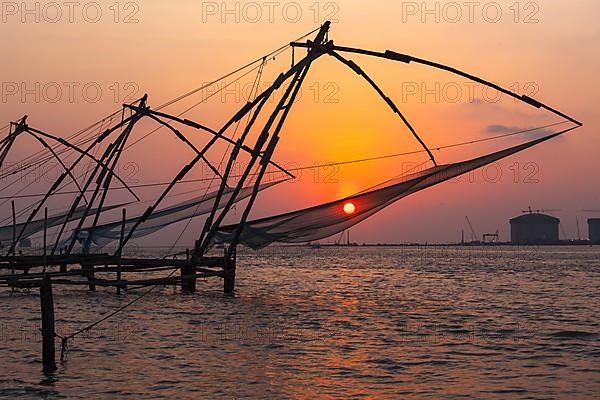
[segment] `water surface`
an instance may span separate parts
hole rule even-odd
[[[166,398],[379,399],[466,398],[591,399],[600,396],[600,248],[579,247],[391,248],[365,247],[317,248],[277,248],[239,254],[236,297],[223,297],[219,280],[198,281],[198,293],[183,296],[173,287],[159,288],[123,313],[73,340],[66,362],[61,364],[52,382],[40,372],[39,295],[0,289],[0,398]],[[68,334],[133,299],[141,290],[118,297],[111,288],[89,293],[77,288],[54,288],[58,334]]]

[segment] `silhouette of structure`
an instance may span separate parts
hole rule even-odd
[[[277,77],[273,83],[255,96],[218,129],[212,129],[198,122],[167,113],[162,109],[195,93],[197,89],[156,108],[149,107],[146,95],[91,127],[101,127],[100,133],[85,140],[66,140],[30,126],[26,116],[11,125],[7,137],[0,142],[0,168],[17,137],[28,135],[39,141],[51,155],[23,162],[19,167],[25,169],[55,159],[65,170],[31,210],[23,222],[18,222],[14,212],[12,223],[0,228],[2,240],[10,242],[6,256],[0,259],[0,267],[24,273],[0,277],[0,283],[15,287],[38,287],[43,275],[26,273],[37,267],[57,278],[54,283],[78,285],[87,284],[92,291],[97,286],[114,286],[119,290],[131,286],[141,286],[179,282],[183,289],[193,291],[197,277],[217,276],[223,278],[226,294],[234,291],[237,244],[258,248],[274,243],[305,243],[331,236],[346,230],[402,198],[549,140],[581,126],[579,121],[525,95],[520,95],[486,80],[445,65],[388,50],[381,52],[336,45],[329,37],[330,22],[308,34],[316,34],[314,38],[305,42],[295,41],[247,65],[259,65],[259,75],[268,57],[287,49],[306,48],[306,55]],[[272,160],[283,126],[310,68],[322,56],[330,57],[353,71],[365,81],[400,120],[429,157],[432,166],[417,173],[388,180],[356,195],[313,207],[252,221],[247,220],[260,192],[271,186],[262,182],[268,167],[273,166],[288,178],[294,176]],[[440,164],[408,119],[370,76],[355,62],[344,57],[343,53],[357,54],[405,64],[414,63],[452,73],[490,87],[535,108],[547,110],[565,120],[542,128],[568,123],[572,126],[531,141],[472,159],[450,164]],[[104,222],[100,219],[107,211],[127,204],[108,204],[108,195],[118,184],[131,195],[131,202],[141,201],[135,191],[120,178],[115,168],[130,143],[135,127],[142,120],[151,120],[196,154],[151,202],[145,212],[127,217],[124,209],[122,219]],[[185,254],[185,259],[124,259],[123,250],[132,239],[157,231],[174,222],[204,215],[204,224],[193,249]],[[200,163],[206,164],[213,173],[217,188],[201,197],[169,207],[162,206],[165,200],[176,186]],[[47,216],[47,204],[69,181],[76,186],[75,195],[67,211],[58,215]],[[42,231],[44,235],[43,255],[17,255],[16,248],[25,239]],[[180,269],[181,275],[130,281],[123,278],[127,271]],[[216,165],[209,160],[208,153],[219,142],[233,147],[221,157],[225,163]],[[183,132],[182,128],[207,135],[210,139],[203,148],[197,148]],[[247,200],[236,224],[222,225],[234,206],[242,199]],[[117,249],[112,255],[99,253],[94,249],[109,242],[118,242]],[[238,139],[227,136],[229,129],[243,120],[247,121]],[[249,158],[238,177],[233,174],[234,166],[239,166],[241,152]],[[266,111],[266,106],[276,92],[282,93],[273,111]],[[207,255],[217,242],[224,246],[224,254],[220,256]],[[46,232],[51,227],[58,231],[52,243],[46,243]],[[117,279],[97,279],[98,272],[115,272]],[[92,167],[79,176],[74,171],[88,161]],[[68,167],[62,157],[75,154],[76,158]],[[356,207],[351,213],[343,212],[346,202]],[[249,143],[252,129],[259,134],[254,143]],[[522,131],[483,140],[514,136]],[[60,266],[59,275],[52,275],[54,266]],[[82,276],[86,279],[85,283],[75,278]],[[472,144],[466,141],[452,146]],[[14,167],[4,175],[14,173]]]
[[[511,242],[514,244],[550,244],[559,242],[559,229],[560,219],[541,213],[532,212],[510,219],[511,231]]]
[[[218,129],[165,112],[164,108],[201,91],[204,87],[193,90],[159,107],[149,107],[147,94],[88,128],[66,139],[30,126],[26,117],[9,125],[7,136],[0,140],[0,178],[15,176],[18,172],[56,161],[63,171],[38,200],[18,214],[13,199],[11,221],[0,227],[0,240],[8,244],[6,254],[0,258],[0,285],[16,288],[40,288],[42,299],[44,350],[44,369],[55,369],[53,343],[55,335],[52,294],[52,284],[82,286],[94,291],[99,286],[116,288],[117,292],[133,288],[150,287],[138,300],[158,285],[180,285],[183,291],[194,292],[197,278],[216,277],[223,279],[223,292],[229,294],[234,293],[238,245],[260,248],[273,243],[305,243],[334,235],[348,229],[402,198],[542,143],[580,127],[582,123],[526,95],[520,95],[486,80],[445,65],[388,50],[381,52],[336,45],[329,37],[330,22],[326,23],[299,39],[213,82],[219,82],[239,71],[252,67],[260,74],[267,60],[287,49],[306,49],[306,55],[277,77],[265,90],[259,92]],[[308,208],[251,221],[249,216],[260,192],[277,183],[263,183],[268,167],[275,167],[287,179],[295,177],[273,160],[283,126],[313,63],[322,56],[328,56],[354,71],[369,85],[400,120],[428,156],[431,166],[419,172],[393,179],[349,197]],[[559,122],[540,127],[484,139],[475,142],[487,141],[566,124],[560,130],[537,139],[475,158],[450,164],[440,164],[408,119],[393,101],[357,63],[344,57],[344,52],[406,64],[414,63],[445,71],[489,87],[538,109],[544,109],[561,118]],[[124,208],[121,219],[107,222],[100,220],[109,210],[124,207],[130,203],[110,204],[108,194],[114,190],[129,192],[131,202],[140,202],[138,195],[117,173],[116,165],[132,143],[133,132],[141,120],[152,121],[192,152],[193,156],[169,182],[157,186],[164,187],[143,213],[128,217]],[[174,222],[203,215],[205,220],[193,248],[172,258],[142,258],[124,257],[123,251],[132,239],[157,231]],[[217,188],[201,197],[168,207],[163,204],[176,186],[183,181],[196,166],[203,163],[212,171]],[[551,217],[532,214],[515,219],[515,241],[542,240],[548,243],[558,239],[558,223]],[[4,163],[16,140],[23,135],[33,137],[46,151],[4,169]],[[34,234],[44,234],[41,254],[20,255],[16,247]],[[72,195],[68,210],[48,216],[48,201],[57,195]],[[197,148],[183,132],[183,128],[206,136],[206,145]],[[227,150],[219,152],[221,164],[210,162],[209,152],[217,144],[228,145]],[[62,338],[64,351],[67,341],[120,311],[115,312],[84,328]],[[107,242],[117,242],[117,248],[111,255],[96,250]],[[232,210],[243,198],[245,202],[235,214],[237,223],[225,225],[226,217],[232,217]],[[276,91],[280,96],[271,112],[265,105],[274,99]],[[244,121],[238,137],[226,135]],[[49,228],[56,230],[55,238],[49,242],[47,235]],[[217,254],[215,244],[222,245],[223,253]],[[240,176],[232,172],[243,163]],[[349,201],[353,206],[351,212],[343,208]],[[74,191],[65,191],[66,184],[72,184]],[[166,276],[156,277],[161,270],[169,272]],[[470,145],[473,141],[448,146]],[[314,34],[313,40],[300,41]],[[258,133],[253,141],[251,131]]]
[[[590,218],[588,220],[589,236],[589,240],[591,244],[600,244],[600,218]]]

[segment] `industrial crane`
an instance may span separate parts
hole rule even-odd
[[[471,241],[473,242],[477,242],[477,236],[472,224],[468,216],[465,217],[471,232]]]
[[[489,238],[490,239],[489,243],[497,243],[499,240],[499,230],[495,230],[497,231],[494,233],[487,233],[483,234],[482,239],[482,243],[487,243]],[[481,243],[478,239],[478,237],[474,228],[468,216],[465,217],[471,232],[471,243]]]

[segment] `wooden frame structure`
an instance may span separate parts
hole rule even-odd
[[[278,77],[270,86],[250,100],[217,131],[196,122],[153,109],[147,105],[147,95],[132,103],[123,105],[121,120],[105,130],[83,148],[64,139],[29,126],[25,117],[11,124],[9,135],[0,142],[0,168],[18,136],[26,134],[36,139],[61,165],[63,172],[33,209],[23,224],[17,224],[13,206],[13,228],[12,241],[5,256],[0,256],[0,285],[15,288],[40,288],[44,344],[44,370],[51,371],[56,368],[53,355],[54,327],[52,285],[81,285],[93,290],[98,286],[116,288],[118,294],[124,289],[161,285],[180,285],[184,292],[195,292],[197,278],[218,277],[223,279],[224,294],[232,294],[235,288],[236,252],[242,230],[254,205],[268,167],[273,166],[289,176],[294,176],[272,160],[282,128],[313,62],[323,55],[328,55],[350,68],[370,85],[400,119],[436,165],[436,159],[409,121],[396,105],[363,69],[339,53],[353,53],[405,63],[413,62],[444,70],[493,88],[537,108],[543,108],[579,126],[580,122],[527,96],[519,95],[485,80],[444,65],[391,51],[379,52],[335,45],[328,37],[330,23],[326,22],[318,30],[313,40],[290,43],[291,48],[305,48],[306,55]],[[91,253],[92,235],[82,233],[94,231],[103,212],[107,210],[106,199],[113,182],[117,181],[139,202],[139,197],[116,172],[116,166],[126,148],[135,126],[141,119],[150,119],[164,128],[194,152],[194,157],[182,168],[126,233],[125,228],[126,215],[124,209],[120,240],[116,251],[112,254]],[[213,205],[194,247],[183,259],[131,258],[123,257],[123,250],[139,227],[156,211],[176,185],[200,162],[205,163],[220,181]],[[47,220],[47,202],[69,178],[79,190],[60,224],[59,232],[48,254],[46,240]],[[222,257],[207,255],[223,222],[232,209],[243,189],[251,186],[252,191],[241,213],[240,221],[225,245]],[[27,231],[44,209],[44,247],[42,255],[21,255],[16,252],[17,243],[27,235]],[[222,172],[207,159],[206,154],[218,141],[224,141],[233,147]],[[209,134],[211,138],[203,148],[197,148],[176,126],[182,126]],[[68,167],[48,141],[54,142],[79,154],[77,159]],[[262,127],[258,125],[267,103],[280,88],[284,93]],[[232,187],[232,172],[241,151],[247,153],[250,159]],[[227,130],[245,117],[248,121],[238,140],[230,139],[224,135]],[[92,162],[93,168],[80,183],[72,171],[84,161]],[[70,222],[76,222],[76,226],[65,247],[60,244]],[[260,132],[254,144],[247,144],[252,128]],[[110,142],[99,157],[93,155],[100,145]],[[148,273],[150,277],[128,279],[130,274]],[[158,278],[153,274],[160,271],[172,271],[168,276]],[[76,242],[81,242],[81,253],[75,253]],[[91,226],[83,226],[91,218]]]

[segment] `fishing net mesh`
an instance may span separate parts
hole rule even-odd
[[[139,238],[156,232],[172,224],[185,220],[207,214],[212,211],[217,195],[217,190],[185,201],[152,213],[149,217],[138,226],[132,234],[132,238]],[[103,247],[111,242],[120,240],[123,221],[115,221],[113,222],[99,225],[92,229],[90,228],[84,229],[87,235],[91,235],[93,244],[98,247]],[[233,188],[226,188],[219,202],[218,208],[224,207],[227,202],[229,202],[234,193]],[[125,238],[133,228],[140,218],[140,216],[125,219],[124,230]],[[252,192],[252,187],[246,187],[241,189],[236,197],[235,202],[238,202],[250,196]],[[259,191],[263,190],[282,182],[283,181],[275,181],[260,185]]]
[[[504,158],[538,144],[565,132],[559,132],[554,134],[484,156],[461,162],[436,166],[390,181],[359,194],[328,203],[305,209],[248,222],[242,226],[239,242],[253,249],[259,249],[274,243],[304,243],[329,237],[341,232],[359,223],[404,197]],[[222,226],[214,239],[216,243],[229,243],[238,225]]]

